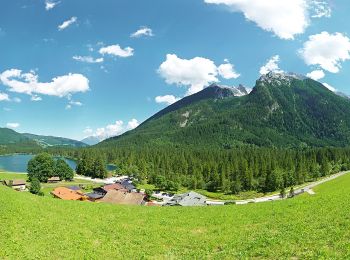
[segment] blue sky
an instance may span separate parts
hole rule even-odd
[[[79,139],[89,135],[95,135],[101,138],[119,134],[132,128],[170,103],[178,99],[201,89],[212,82],[234,86],[241,84],[252,87],[260,74],[269,71],[291,71],[312,76],[329,87],[350,94],[349,86],[350,80],[350,49],[348,12],[350,4],[347,0],[271,0],[267,1],[253,0],[103,0],[8,0],[2,1],[0,20],[0,126],[12,128],[20,132],[61,136]]]

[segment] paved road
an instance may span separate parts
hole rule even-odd
[[[341,172],[336,174],[334,174],[321,180],[313,182],[304,186],[294,190],[295,196],[302,194],[302,193],[310,191],[314,187],[329,181],[335,179],[348,173],[350,173],[349,171],[345,172]],[[255,203],[273,201],[282,199],[279,194],[268,196],[258,198],[243,200],[237,200],[234,202],[238,205],[246,204],[251,203]],[[211,202],[215,202],[216,205],[222,205],[224,201],[212,201],[208,200],[209,204],[211,204]],[[287,195],[288,193],[290,191],[287,191]]]

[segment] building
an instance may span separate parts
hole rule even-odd
[[[129,191],[123,187],[120,183],[114,183],[112,184],[108,184],[104,186],[96,188],[93,189],[93,193],[99,194],[103,196],[105,196],[106,195],[108,191],[113,190],[117,190],[125,192]]]
[[[26,189],[26,181],[24,180],[4,180],[3,184],[9,187],[12,187],[14,190],[23,191]]]
[[[133,183],[127,180],[123,180],[120,184],[128,191],[130,192],[134,192],[136,191],[136,187],[132,184]]]
[[[205,206],[207,205],[206,200],[208,199],[204,196],[195,192],[192,191],[182,194],[175,195],[173,198],[166,202],[165,206]]]
[[[87,199],[87,198],[82,192],[78,191],[74,191],[68,188],[64,187],[57,187],[50,193],[55,197],[64,200],[80,200],[82,201]]]
[[[103,202],[116,204],[133,205],[142,205],[144,202],[145,195],[141,193],[132,192],[116,190],[111,190],[107,192],[107,194],[99,201]]]
[[[101,200],[105,195],[103,195],[100,193],[93,192],[85,194],[87,197],[89,201],[96,202]]]
[[[54,177],[52,177],[47,180],[47,183],[56,183],[60,182],[60,178],[56,176]]]

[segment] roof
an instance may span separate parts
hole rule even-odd
[[[121,184],[125,189],[130,190],[136,189],[136,188],[133,184],[126,180],[125,180],[121,182]]]
[[[20,179],[18,180],[6,180],[4,181],[7,186],[11,185],[13,186],[17,186],[26,185],[26,181],[24,180],[20,180]],[[12,181],[12,185],[11,183]]]
[[[74,191],[65,187],[57,187],[50,193],[54,196],[61,199],[66,200],[80,200],[84,198],[84,195],[80,192]]]
[[[79,191],[82,189],[80,187],[76,186],[72,186],[68,187],[69,189],[75,191]]]
[[[105,196],[100,193],[90,192],[92,193],[87,193],[86,196],[87,196],[91,199],[100,199],[104,197]]]
[[[111,190],[107,192],[107,194],[99,201],[104,202],[118,204],[140,205],[142,204],[144,199],[145,195],[141,193],[130,192],[126,192],[115,190]]]
[[[115,184],[110,184],[103,186],[103,189],[108,192],[110,190],[125,190],[125,188],[122,184],[118,183],[113,183]]]
[[[172,205],[191,206],[202,206],[206,205],[206,197],[198,193],[192,191],[182,194],[176,195],[165,205]]]
[[[50,178],[49,177],[48,181],[60,181],[60,177],[55,176]]]

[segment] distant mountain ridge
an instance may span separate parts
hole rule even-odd
[[[97,137],[93,136],[88,136],[90,137],[87,137],[81,140],[81,142],[82,142],[89,145],[94,145],[98,144],[101,140]]]
[[[82,142],[66,138],[59,137],[49,136],[36,135],[27,133],[19,133],[11,129],[5,128],[0,128],[0,145],[16,145],[20,146],[21,144],[25,144],[26,146],[30,145],[36,148],[41,147],[43,148],[56,146],[79,147],[87,147],[88,145]]]
[[[137,128],[122,135],[108,139],[96,146],[100,147],[138,146],[137,147],[166,145],[171,146],[219,147],[224,148],[245,145],[288,147],[325,146],[350,146],[350,100],[334,93],[318,82],[304,76],[293,73],[269,73],[258,78],[252,91],[246,95],[238,96],[229,88],[212,85],[193,95],[184,98],[160,111],[148,119]]]

